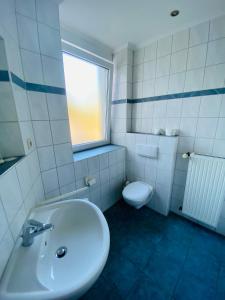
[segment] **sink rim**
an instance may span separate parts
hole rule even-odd
[[[3,299],[43,299],[40,297],[46,297],[46,299],[56,299],[67,296],[68,297],[81,291],[84,287],[88,285],[92,285],[101,273],[105,265],[108,256],[110,244],[110,237],[108,225],[106,220],[103,214],[99,208],[94,204],[88,200],[84,199],[70,199],[54,203],[51,203],[32,209],[28,216],[29,217],[35,213],[35,211],[45,211],[45,209],[50,211],[60,207],[61,206],[67,206],[71,203],[77,204],[75,203],[81,204],[87,206],[95,211],[97,219],[101,228],[102,232],[102,243],[101,256],[99,256],[99,261],[95,269],[91,270],[81,281],[75,282],[73,286],[65,288],[66,289],[52,290],[46,288],[46,290],[33,291],[17,292],[8,291],[8,284],[9,284],[11,275],[14,269],[17,257],[18,250],[21,246],[21,238],[18,238],[15,245],[6,267],[0,282],[0,296],[4,297]],[[39,240],[39,244],[37,246],[37,252],[40,253],[41,245],[44,238],[44,233]]]

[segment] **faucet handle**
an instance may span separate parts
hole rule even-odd
[[[43,227],[44,224],[40,222],[33,219],[29,219],[29,221],[28,219],[26,223],[29,225],[36,227]]]

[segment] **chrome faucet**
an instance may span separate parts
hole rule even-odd
[[[50,224],[45,224],[40,222],[33,219],[28,219],[23,226],[22,231],[21,237],[23,238],[22,246],[27,247],[32,245],[35,236],[42,234],[45,231],[49,229],[52,230],[54,227],[54,225]]]

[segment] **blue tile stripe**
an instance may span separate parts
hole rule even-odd
[[[123,104],[128,102],[128,99],[121,99],[119,100],[114,100],[113,99],[112,104],[116,105],[117,104]]]
[[[11,71],[11,78],[13,83],[19,86],[24,89],[26,89],[26,82],[25,82],[13,73]]]
[[[194,97],[203,96],[216,95],[221,94],[225,94],[225,88],[217,88],[213,89],[199,90],[195,91],[187,92],[172,94],[163,95],[150,97],[145,98],[133,99],[121,99],[112,101],[112,103],[113,105],[127,103],[133,104],[136,103],[141,103],[153,101],[168,100],[178,99]]]
[[[53,94],[66,95],[66,93],[65,88],[57,87],[48,85],[32,83],[24,81],[12,72],[11,71],[9,77],[9,72],[6,70],[0,70],[0,82],[8,82],[10,81],[10,75],[11,76],[11,79],[13,83],[22,88],[27,90],[28,91],[40,92]]]
[[[66,93],[64,88],[57,87],[53,86],[45,85],[30,83],[26,83],[26,89],[29,91],[41,92],[55,94],[65,95]]]
[[[9,80],[9,75],[8,71],[4,70],[0,70],[0,81],[3,82],[8,82]]]

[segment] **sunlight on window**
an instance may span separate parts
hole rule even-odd
[[[66,89],[68,105],[69,119],[71,133],[72,143],[74,145],[92,142],[100,141],[105,138],[105,128],[106,108],[107,90],[108,70],[104,68],[75,57],[66,53],[63,53],[63,57]]]

